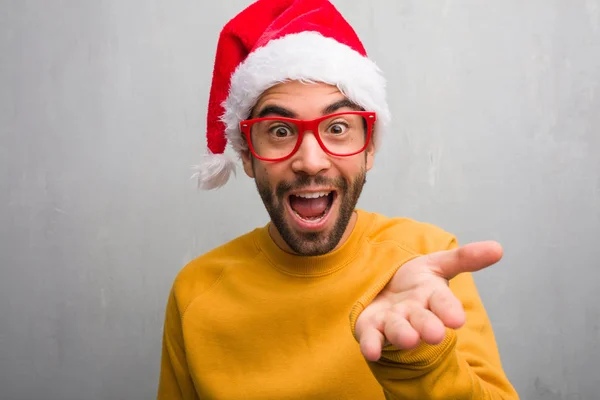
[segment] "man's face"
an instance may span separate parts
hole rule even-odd
[[[287,160],[275,162],[262,161],[253,157],[249,151],[242,156],[245,172],[255,180],[258,191],[272,220],[275,231],[271,231],[275,241],[286,249],[302,255],[318,255],[330,252],[350,233],[354,221],[353,212],[365,182],[366,172],[372,167],[374,151],[371,143],[363,153],[347,157],[338,157],[327,154],[320,146],[312,131],[307,131],[297,152]],[[272,117],[282,116],[310,120],[335,112],[356,111],[357,107],[339,102],[346,99],[337,87],[324,84],[305,84],[297,82],[286,82],[273,87],[264,93],[257,103],[251,117]],[[343,106],[334,110],[330,107],[337,104]],[[267,108],[273,111],[264,112]]]

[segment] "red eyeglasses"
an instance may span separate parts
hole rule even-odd
[[[281,117],[269,117],[245,120],[240,123],[240,129],[245,136],[251,152],[257,158],[264,161],[282,161],[292,156],[300,147],[305,131],[311,131],[324,151],[331,155],[341,157],[351,156],[360,153],[366,149],[371,138],[374,124],[376,120],[376,113],[365,111],[352,111],[330,114],[310,121]]]

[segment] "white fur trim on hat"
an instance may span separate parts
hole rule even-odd
[[[190,179],[197,179],[199,189],[209,190],[223,186],[229,179],[232,173],[236,175],[236,166],[234,161],[227,154],[214,154],[209,151],[204,157],[201,163],[192,167],[195,172]]]
[[[335,85],[349,99],[369,111],[377,112],[377,121],[373,138],[374,144],[378,149],[381,139],[382,133],[388,129],[391,117],[386,99],[385,81],[379,69],[373,61],[344,44],[315,32],[308,31],[289,35],[270,41],[264,46],[253,51],[237,68],[232,76],[228,97],[223,104],[225,112],[221,119],[226,126],[226,135],[234,150],[238,152],[248,149],[239,127],[239,123],[248,118],[252,109],[264,91],[277,84],[288,81],[320,82]]]

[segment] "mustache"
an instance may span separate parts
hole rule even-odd
[[[275,191],[277,198],[283,198],[286,193],[292,190],[300,190],[314,185],[331,186],[335,187],[341,192],[346,192],[348,188],[348,182],[343,177],[331,178],[327,178],[323,176],[319,176],[299,175],[298,178],[291,182],[280,182],[276,187]]]

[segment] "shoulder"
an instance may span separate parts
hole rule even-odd
[[[378,213],[363,211],[359,211],[372,221],[367,232],[367,238],[371,243],[392,242],[414,253],[423,254],[450,249],[457,246],[457,242],[455,236],[442,228],[429,222],[425,222],[405,217],[389,217]]]
[[[255,236],[259,228],[258,228],[209,251],[197,257],[191,261],[180,270],[175,279],[173,284],[172,291],[177,301],[179,310],[183,314],[188,306],[194,299],[210,290],[229,269],[238,267],[247,264],[247,260],[251,259],[258,255],[259,250],[255,242]]]

